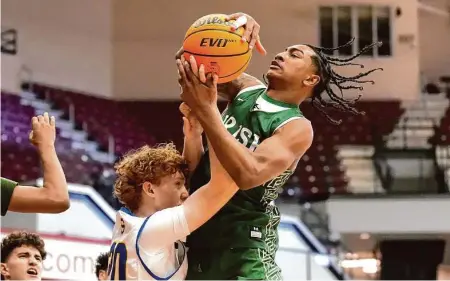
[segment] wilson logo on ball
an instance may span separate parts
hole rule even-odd
[[[194,28],[198,28],[205,25],[215,25],[213,24],[222,25],[231,26],[232,22],[226,21],[217,16],[213,16],[215,17],[211,17],[203,18],[195,22],[193,25]]]
[[[222,48],[227,46],[228,43],[234,43],[237,41],[235,40],[226,39],[212,38],[202,38],[200,42],[200,46],[203,47],[218,47]]]

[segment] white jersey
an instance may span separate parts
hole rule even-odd
[[[123,208],[117,212],[115,225],[113,231],[112,244],[110,250],[108,268],[108,273],[110,280],[184,280],[187,273],[187,261],[186,250],[184,242],[189,232],[183,206],[179,206],[160,211],[147,218],[134,216],[128,209]]]

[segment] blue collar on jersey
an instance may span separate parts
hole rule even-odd
[[[127,214],[132,216],[136,216],[131,210],[125,207],[121,207],[120,210],[121,211]]]

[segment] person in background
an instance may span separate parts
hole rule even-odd
[[[32,118],[32,130],[30,134],[30,140],[37,148],[42,162],[44,178],[44,183],[43,188],[28,186],[22,186],[11,179],[1,178],[1,215],[4,216],[9,211],[28,213],[60,213],[66,211],[70,206],[68,190],[67,184],[64,172],[57,156],[54,144],[56,136],[55,118],[47,113]]]
[[[101,253],[97,258],[96,260],[95,273],[99,281],[108,280],[107,270],[108,264],[108,254],[106,251],[105,253]]]
[[[1,246],[1,274],[2,280],[41,280],[43,265],[43,260],[45,260],[47,254],[45,250],[45,243],[39,235],[23,231],[18,232],[13,232],[2,239]]]

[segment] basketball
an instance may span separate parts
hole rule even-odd
[[[195,58],[198,66],[204,64],[206,73],[212,72],[216,73],[219,77],[218,83],[225,83],[233,80],[246,70],[252,55],[248,42],[242,42],[241,38],[244,32],[243,26],[232,32],[231,25],[235,20],[225,21],[226,15],[222,14],[212,14],[200,18],[192,24],[186,33],[183,45],[185,59],[188,60],[192,54]]]

